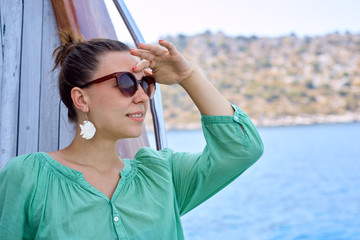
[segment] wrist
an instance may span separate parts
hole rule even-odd
[[[187,88],[194,85],[194,83],[199,82],[202,80],[200,79],[205,79],[199,70],[195,68],[192,68],[190,74],[180,82],[178,84],[186,90]]]

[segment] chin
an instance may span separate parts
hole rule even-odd
[[[142,130],[141,132],[136,134],[131,138],[137,138],[141,136],[142,134]]]
[[[122,136],[119,138],[123,139],[121,138],[137,138],[141,136],[142,134],[142,129],[139,131],[129,132],[125,134],[124,133],[119,135]]]

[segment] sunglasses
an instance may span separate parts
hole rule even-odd
[[[144,91],[149,97],[150,100],[153,96],[155,92],[155,81],[154,77],[150,76],[144,76],[140,79],[142,80],[137,80],[135,76],[132,73],[128,72],[116,72],[111,74],[110,74],[94,80],[79,86],[80,88],[84,88],[92,84],[99,83],[115,78],[119,89],[122,94],[127,97],[131,97],[135,94],[138,89],[138,85],[141,84],[140,85]]]

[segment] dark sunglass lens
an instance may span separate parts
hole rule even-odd
[[[153,78],[149,76],[144,76],[146,77],[143,77],[141,81],[141,85],[144,91],[149,97],[150,99],[152,98],[155,91],[155,82]]]
[[[137,90],[137,85],[135,80],[134,82],[134,77],[128,74],[123,74],[117,79],[117,83],[120,90],[123,95],[128,96],[133,96]]]

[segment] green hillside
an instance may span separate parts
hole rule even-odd
[[[230,37],[220,33],[205,32],[205,33],[193,36],[180,35],[166,38],[174,43],[181,52],[193,63],[199,67],[213,84],[233,103],[241,107],[254,121],[258,126],[267,126],[332,122],[339,122],[360,121],[360,34],[343,34],[335,33],[322,36],[310,37],[299,37],[295,35],[273,38],[243,37]],[[168,129],[179,128],[199,128],[199,114],[191,100],[180,86],[161,86],[165,121]]]

